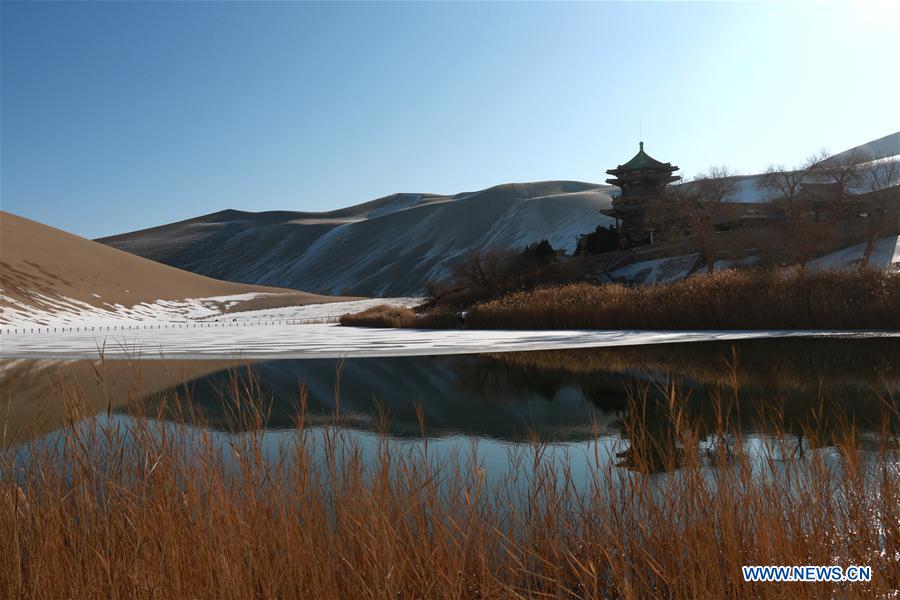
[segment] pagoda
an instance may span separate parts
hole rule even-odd
[[[644,142],[639,143],[639,152],[628,162],[606,172],[614,177],[605,181],[620,188],[622,194],[613,199],[611,215],[621,222],[619,229],[620,233],[629,245],[645,244],[652,241],[652,232],[646,218],[646,210],[653,201],[662,197],[668,184],[682,178],[672,174],[679,169],[670,163],[663,163],[649,156],[644,150]]]

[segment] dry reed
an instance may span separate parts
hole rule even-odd
[[[900,274],[872,270],[852,273],[821,271],[802,276],[794,271],[733,270],[693,276],[682,281],[650,286],[599,285],[577,284],[517,293],[473,307],[468,318],[468,325],[473,328],[584,329],[900,329]]]
[[[681,408],[684,396],[676,387],[663,386],[660,409],[667,415],[666,426],[648,428],[642,417],[653,397],[646,385],[632,388],[619,465],[602,459],[600,445],[591,446],[592,465],[586,481],[577,482],[571,468],[537,439],[510,449],[511,475],[498,482],[488,482],[474,452],[435,456],[426,442],[403,446],[382,435],[368,457],[353,433],[341,427],[339,413],[323,426],[309,427],[303,387],[298,390],[297,428],[274,443],[261,433],[230,435],[159,419],[159,415],[104,416],[80,421],[78,389],[59,391],[72,419],[59,433],[18,449],[8,448],[0,460],[0,551],[7,567],[0,569],[0,596],[32,598],[156,597],[177,598],[430,598],[434,597],[673,598],[887,597],[900,586],[900,483],[893,432],[883,431],[875,450],[866,450],[854,423],[845,423],[832,448],[819,448],[814,421],[806,433],[809,448],[797,455],[794,442],[775,428],[757,457],[729,420],[727,393],[722,394],[714,435],[701,435]],[[871,565],[875,577],[870,584],[744,584],[740,566],[768,564]],[[247,430],[264,430],[267,406],[251,386],[239,387],[229,392],[229,413]],[[169,399],[190,412],[190,398]],[[894,398],[883,398],[886,409],[897,411]]]
[[[804,274],[789,270],[734,270],[695,275],[685,280],[648,286],[580,283],[515,292],[471,307],[464,319],[442,312],[416,314],[413,310],[378,307],[357,315],[346,315],[340,320],[343,325],[379,327],[505,329],[647,329],[660,330],[751,329],[827,329],[831,330],[900,329],[900,274],[871,270],[860,272],[821,271]]]
[[[348,326],[371,327],[404,328],[443,329],[458,327],[462,324],[459,316],[451,312],[440,309],[436,309],[421,313],[410,308],[379,305],[360,312],[342,315],[340,319],[341,325]]]

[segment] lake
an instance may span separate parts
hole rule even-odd
[[[430,442],[433,452],[459,451],[477,441],[479,456],[494,472],[503,473],[509,450],[537,442],[573,457],[603,457],[627,469],[636,425],[656,439],[673,439],[671,391],[679,390],[678,410],[698,431],[704,444],[722,443],[713,433],[719,422],[750,440],[766,440],[771,428],[797,437],[788,443],[803,451],[811,424],[824,435],[815,443],[827,446],[829,430],[853,421],[866,443],[876,444],[886,408],[896,420],[900,370],[900,338],[796,338],[706,342],[586,349],[459,355],[253,361],[232,360],[58,361],[26,360],[4,361],[0,373],[7,445],[43,439],[61,427],[75,404],[79,415],[124,422],[140,413],[164,423],[183,423],[227,437],[260,432],[271,448],[296,428],[298,413],[303,412],[306,426],[335,425],[356,435],[364,446],[383,433],[405,446]],[[249,420],[238,408],[252,397],[259,413]]]

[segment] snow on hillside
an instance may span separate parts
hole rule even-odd
[[[836,165],[843,161],[862,158],[867,161],[859,163],[859,169],[862,176],[861,180],[849,189],[850,194],[860,194],[872,191],[874,183],[872,179],[873,175],[873,168],[880,165],[885,166],[893,163],[900,162],[900,131],[859,146],[847,150],[831,156],[823,163],[826,167]],[[736,188],[727,200],[731,202],[746,204],[768,202],[773,198],[774,193],[763,186],[764,174],[735,175]],[[892,185],[900,185],[900,179],[894,171]],[[689,181],[684,183],[675,185],[692,185]],[[817,181],[814,177],[809,181]]]
[[[173,301],[161,300],[151,303],[140,303],[130,308],[119,304],[97,307],[71,298],[43,297],[39,308],[3,296],[4,305],[0,307],[0,331],[7,333],[11,330],[83,327],[110,328],[136,328],[178,324],[192,324],[213,321],[232,324],[255,323],[262,321],[318,321],[336,318],[343,314],[358,312],[377,305],[411,306],[422,301],[415,298],[374,299],[301,305],[251,311],[225,312],[240,303],[273,295],[262,293],[244,294]]]
[[[876,159],[900,155],[900,132],[896,132],[880,138],[841,152],[834,155],[829,158],[829,162],[836,163],[860,155]]]
[[[690,254],[629,264],[616,270],[611,273],[614,278],[621,278],[636,283],[648,284],[665,283],[685,278],[695,270],[699,257],[699,253]]]
[[[683,279],[703,268],[698,253],[682,255],[638,262],[626,265],[615,270],[610,274],[616,279],[623,279],[634,283],[647,284],[664,283]],[[858,269],[866,244],[860,243],[825,255],[810,262],[809,269],[840,270],[853,270]],[[900,272],[900,236],[889,236],[877,240],[869,259],[868,266],[872,268]],[[750,256],[739,260],[717,260],[714,264],[714,270],[718,271],[726,269],[753,266],[759,262],[758,256]]]
[[[896,156],[884,157],[860,164],[860,169],[861,173],[860,180],[850,187],[849,192],[852,194],[863,194],[876,190],[880,187],[884,187],[900,185],[900,163],[900,155]]]
[[[814,269],[843,270],[854,270],[858,268],[864,253],[866,243],[860,243],[821,257],[813,261],[810,266]],[[900,272],[900,237],[894,236],[878,239],[871,253],[867,264],[874,268],[879,268],[896,272]]]
[[[429,282],[446,276],[452,267],[472,252],[497,248],[522,249],[527,245],[547,238],[555,247],[573,251],[578,235],[591,232],[599,225],[609,225],[613,220],[597,211],[610,206],[609,186],[568,181],[499,185],[490,189],[449,196],[418,194],[398,194],[354,207],[322,214],[281,212],[257,213],[226,211],[192,220],[100,240],[115,247],[190,271],[231,281],[273,284],[332,294],[403,296],[420,294]]]
[[[851,194],[862,194],[867,193],[884,184],[884,181],[875,182],[874,168],[884,168],[883,172],[879,175],[883,178],[886,173],[890,173],[890,185],[900,185],[900,168],[892,171],[888,165],[900,162],[900,155],[883,157],[859,164],[860,178],[847,190]],[[747,204],[770,202],[776,194],[763,186],[763,174],[735,176],[736,184],[734,191],[727,198],[728,202]],[[808,182],[814,182],[818,180],[814,177]],[[681,185],[690,185],[689,181]],[[826,178],[818,181],[828,181]]]
[[[726,199],[730,202],[749,204],[754,203],[768,202],[772,194],[761,185],[762,179],[762,175],[737,176],[737,184],[733,193]]]
[[[612,219],[597,212],[610,207],[614,187],[575,181],[550,181],[499,185],[492,188],[453,195],[398,193],[354,206],[323,213],[280,211],[253,213],[229,210],[155,228],[101,239],[105,244],[189,271],[229,281],[280,286],[326,294],[398,296],[420,295],[429,283],[446,277],[468,254],[495,249],[523,249],[526,245],[546,239],[556,248],[571,252],[579,235],[589,233],[599,225],[611,225]],[[865,166],[900,161],[900,132],[835,155],[831,160],[867,153],[874,160]],[[774,194],[762,186],[763,174],[737,176],[737,189],[728,200],[741,204],[769,202]],[[649,280],[667,280],[669,267],[662,263],[639,268],[651,270],[642,277]],[[872,182],[862,180],[852,193],[870,192]]]

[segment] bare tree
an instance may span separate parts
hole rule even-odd
[[[714,265],[719,248],[719,237],[716,230],[716,224],[731,215],[732,211],[728,201],[736,191],[738,183],[736,176],[725,166],[712,167],[692,180],[681,185],[672,187],[665,196],[648,209],[648,222],[658,231],[670,239],[682,237],[693,241],[703,257],[708,272],[714,272]]]
[[[900,161],[889,159],[872,160],[860,169],[866,212],[866,244],[859,267],[860,271],[867,268],[872,253],[879,238],[886,234],[900,230]]]
[[[451,269],[455,284],[459,290],[463,290],[473,298],[483,299],[500,295],[514,290],[528,288],[543,280],[546,275],[547,268],[556,262],[556,252],[546,239],[527,247],[522,253],[509,249],[489,249],[485,251],[476,251],[468,255],[462,262]]]
[[[827,164],[828,154],[824,151],[809,157],[802,165],[794,169],[786,169],[782,166],[771,166],[762,178],[761,187],[769,192],[771,202],[784,213],[784,221],[781,229],[781,245],[799,266],[801,276],[805,276],[807,265],[816,256],[827,240],[832,231],[829,223],[823,221],[816,205],[822,196],[806,190],[805,186],[822,183]]]
[[[796,201],[800,198],[803,185],[814,181],[818,173],[822,171],[828,158],[827,152],[823,150],[817,154],[811,155],[800,167],[793,169],[787,169],[782,165],[771,165],[764,174],[761,181],[761,187],[768,192],[772,201],[776,201],[790,203]]]
[[[736,174],[730,170],[726,165],[711,167],[704,173],[694,178],[694,182],[698,188],[703,201],[709,204],[720,204],[730,199],[736,191],[738,184],[738,180]]]
[[[491,249],[484,252],[475,251],[468,255],[462,263],[452,270],[458,281],[479,295],[497,295],[515,287],[517,282],[516,254],[508,250]]]
[[[828,188],[822,196],[829,202],[824,211],[827,216],[827,220],[832,224],[840,218],[846,210],[848,198],[853,195],[853,191],[859,188],[864,181],[863,166],[869,159],[870,155],[860,150],[856,150],[842,157],[838,160],[828,159],[822,163],[821,167],[814,177]]]
[[[698,245],[707,267],[707,272],[714,272],[715,255],[717,250],[716,239],[716,223],[724,218],[730,217],[732,212],[726,203],[734,194],[737,188],[738,181],[734,174],[725,166],[712,167],[705,173],[696,178],[694,182],[697,189],[697,195],[696,200],[685,207],[692,231],[697,238]]]

